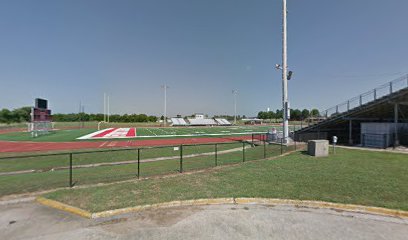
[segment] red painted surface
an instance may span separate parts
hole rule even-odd
[[[25,142],[21,141],[21,142],[0,141],[0,152],[20,152],[47,151],[68,150],[87,149],[108,148],[131,147],[156,146],[171,145],[192,144],[215,143],[229,142],[243,140],[247,140],[251,139],[251,136],[245,136],[217,138],[188,138],[166,139],[135,140],[123,141],[106,141],[84,142]]]
[[[108,134],[118,129],[116,128],[111,128],[113,129],[109,129],[102,132],[96,135],[92,136],[92,138],[98,138],[103,137]]]
[[[135,128],[130,128],[127,134],[126,133],[126,137],[135,137],[136,135],[136,133]]]

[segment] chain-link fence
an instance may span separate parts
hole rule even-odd
[[[52,154],[24,155],[0,157],[0,196],[5,195],[30,192],[61,187],[72,187],[78,185],[83,185],[101,183],[106,183],[156,176],[208,169],[214,167],[268,158],[298,149],[298,143],[285,144],[282,139],[276,142],[268,142],[265,134],[260,134],[247,141],[215,143],[208,144],[167,146],[102,150],[96,151],[68,152]]]

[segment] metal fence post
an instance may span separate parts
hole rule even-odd
[[[242,155],[243,159],[243,162],[245,162],[245,143],[243,140],[243,157]]]
[[[378,99],[377,98],[377,89],[374,89],[374,100]]]
[[[360,108],[362,105],[362,95],[360,95],[359,98]]]
[[[294,141],[295,151],[297,150],[296,139],[297,141],[295,133],[294,135]]]
[[[218,162],[218,160],[217,157],[218,159],[217,152],[217,147],[218,149],[217,144],[215,144],[215,166],[219,165],[218,164],[217,160]]]
[[[283,153],[283,138],[281,138],[280,146],[281,148],[281,156]]]
[[[388,148],[387,147],[387,135],[385,134],[384,133],[383,138],[384,142],[383,140],[384,145],[384,149]]]
[[[180,173],[184,172],[183,171],[183,145],[180,145]]]
[[[138,180],[140,177],[140,149],[139,147],[137,152],[138,156],[138,165],[137,168],[138,166],[137,173]]]
[[[73,187],[72,174],[72,167],[73,159],[73,155],[71,152],[69,155],[69,163],[70,161],[69,166],[69,186],[72,187]]]
[[[266,158],[266,139],[264,139],[263,144],[264,142],[263,146],[264,144],[264,158]]]
[[[390,95],[393,91],[393,89],[392,82],[390,82],[390,87],[389,85],[390,91]]]

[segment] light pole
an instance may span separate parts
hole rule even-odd
[[[234,125],[236,125],[237,109],[237,99],[236,99],[238,92],[237,90],[232,90],[232,94],[234,95]]]
[[[108,94],[107,99],[107,121],[109,124],[110,120],[110,97]]]
[[[103,108],[103,122],[106,122],[106,93],[104,93]]]
[[[284,143],[288,143],[289,138],[288,120],[289,122],[289,112],[288,89],[288,77],[287,54],[287,1],[283,0],[283,13],[282,36],[282,67],[278,64],[276,64],[276,68],[282,70],[282,94],[283,116],[283,141]]]
[[[164,126],[168,125],[167,124],[167,89],[170,87],[168,86],[165,84],[166,85],[162,85],[161,88],[164,89],[164,120],[163,118]]]

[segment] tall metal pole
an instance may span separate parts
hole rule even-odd
[[[287,63],[287,5],[286,0],[283,0],[283,16],[282,37],[282,89],[283,97],[282,95],[283,109],[283,135],[284,143],[287,143],[288,141],[289,132],[288,127],[288,120],[289,116],[288,111],[288,91],[287,74],[288,70]]]
[[[109,124],[110,118],[110,97],[108,94],[107,99],[107,121]]]
[[[164,126],[168,125],[167,124],[167,89],[169,88],[166,84],[161,86],[164,90],[164,120],[163,118]]]
[[[106,93],[104,93],[104,97],[103,108],[103,114],[104,118],[103,116],[103,121],[106,122]]]
[[[237,99],[236,99],[238,92],[237,90],[232,90],[232,92],[234,96],[234,125],[236,125],[237,109]]]

